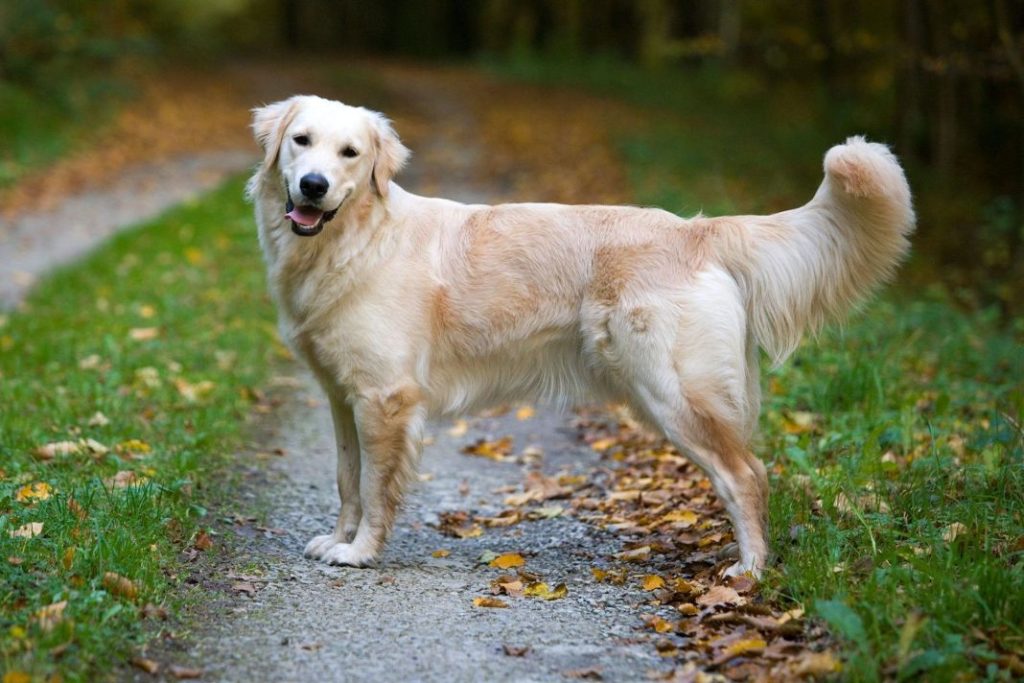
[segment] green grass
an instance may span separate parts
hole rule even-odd
[[[985,314],[960,314],[944,301],[902,298],[875,302],[867,313],[800,350],[782,369],[769,373],[761,452],[775,473],[771,511],[773,546],[779,553],[779,565],[767,584],[776,595],[803,604],[827,620],[846,647],[848,677],[858,680],[926,675],[928,680],[950,680],[964,671],[985,678],[990,664],[996,672],[1000,654],[1024,653],[1024,439],[1019,425],[1024,421],[1024,327],[1015,333],[998,330]]]
[[[780,369],[765,372],[766,393],[759,451],[772,471],[771,535],[778,563],[765,579],[767,594],[800,605],[829,624],[846,657],[843,679],[1010,679],[1007,656],[1024,657],[1024,431],[1024,319],[1000,326],[994,311],[962,312],[940,285],[915,290],[895,288],[860,314],[805,346]],[[789,208],[807,200],[820,181],[821,153],[848,133],[872,131],[870,118],[811,89],[771,88],[736,73],[708,70],[650,73],[612,61],[566,64],[526,60],[489,66],[507,78],[589,89],[635,105],[643,122],[615,132],[638,203],[662,206],[681,213],[751,213]],[[911,184],[928,184],[911,174]]]
[[[51,277],[34,292],[25,311],[0,317],[0,568],[0,671],[29,673],[41,679],[59,671],[65,680],[94,680],[144,639],[143,604],[173,604],[173,590],[185,577],[177,556],[204,525],[205,508],[224,485],[226,455],[239,445],[255,387],[265,379],[278,346],[249,208],[242,199],[242,181],[233,181],[200,202],[188,204],[139,229],[120,235],[82,263]],[[44,444],[90,438],[110,449],[105,453],[82,452],[41,460],[34,452]],[[119,594],[102,580],[111,571],[135,582],[138,596]],[[66,601],[61,619],[48,626],[39,617],[42,608]],[[31,523],[42,523],[42,533],[29,539],[11,535]],[[133,472],[138,481],[123,488],[113,485],[118,472]]]

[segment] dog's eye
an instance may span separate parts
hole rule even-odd
[[[293,141],[300,146],[309,146],[310,142],[310,138],[306,135],[297,135],[293,137]]]
[[[356,158],[359,154],[358,150],[351,146],[346,146],[342,151],[342,155],[348,158]]]

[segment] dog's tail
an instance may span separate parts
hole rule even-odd
[[[863,137],[853,137],[829,150],[824,159],[825,178],[811,201],[800,208],[764,217],[743,217],[735,219],[730,248],[723,249],[723,258],[744,291],[751,333],[776,364],[781,362],[797,347],[805,331],[814,332],[830,318],[843,315],[893,274],[909,249],[908,235],[914,231],[915,219],[909,186],[898,160],[885,145],[867,142]]]

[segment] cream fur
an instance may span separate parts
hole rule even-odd
[[[331,402],[338,447],[338,484],[342,505],[335,532],[311,540],[305,553],[333,564],[366,565],[376,557],[389,532],[404,489],[415,470],[421,431],[426,418],[461,413],[499,402],[522,400],[574,401],[597,398],[624,401],[706,472],[733,520],[741,558],[728,572],[761,571],[766,555],[767,480],[763,464],[748,450],[759,412],[758,345],[777,363],[797,347],[802,335],[850,308],[890,275],[906,253],[914,219],[909,188],[897,160],[886,147],[852,137],[825,156],[825,179],[810,203],[775,215],[684,219],[657,209],[545,204],[469,205],[411,194],[391,182],[409,154],[382,115],[314,97],[296,97],[255,111],[253,127],[266,156],[249,183],[283,338],[313,370]],[[284,209],[286,188],[296,197],[302,173],[321,172],[332,184],[322,206],[341,208],[316,237],[294,235]],[[338,154],[348,144],[363,151],[355,160]],[[299,132],[313,137],[306,148],[292,142]]]

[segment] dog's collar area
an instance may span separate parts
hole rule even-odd
[[[292,231],[297,235],[304,237],[311,237],[320,233],[323,229],[325,224],[334,218],[340,208],[340,206],[330,211],[323,212],[317,222],[313,225],[304,225],[291,218],[291,214],[295,211],[296,206],[290,195],[286,190],[286,197],[285,216],[290,220],[292,227]]]

